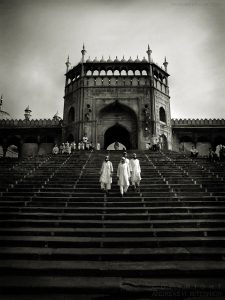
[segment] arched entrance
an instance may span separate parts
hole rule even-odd
[[[161,149],[165,151],[166,150],[168,150],[168,142],[166,137],[163,133],[160,137],[161,147]]]
[[[117,141],[122,144],[125,145],[126,149],[130,149],[131,147],[130,134],[128,130],[124,127],[118,124],[115,124],[115,125],[106,130],[106,131],[104,135],[104,148],[105,150],[108,146],[109,145],[116,141]]]
[[[129,107],[123,104],[118,101],[114,101],[114,102],[104,107],[99,113],[99,120],[101,120],[98,125],[97,131],[98,137],[99,135],[98,139],[103,146],[104,144],[104,149],[107,149],[108,146],[116,141],[122,144],[128,149],[137,149],[138,134],[137,131],[138,126],[137,123],[137,117],[135,112]]]

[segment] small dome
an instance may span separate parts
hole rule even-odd
[[[0,120],[11,119],[12,119],[12,118],[9,113],[6,112],[2,110],[0,110]]]
[[[90,55],[86,61],[87,63],[91,62]]]
[[[117,55],[114,61],[115,62],[119,62]]]
[[[101,63],[105,63],[106,62],[103,56],[102,57],[100,61]]]
[[[110,57],[110,55],[107,61],[108,62],[113,62]]]
[[[143,56],[142,62],[148,62],[146,58],[144,57]]]
[[[140,62],[139,57],[138,59],[138,55],[135,61],[136,62]]]
[[[96,63],[100,61],[97,59],[97,57],[95,57],[95,59],[92,61]]]
[[[124,59],[124,55],[121,61],[122,62],[126,62],[125,57]]]
[[[132,58],[130,57],[128,61],[129,62],[133,62]]]

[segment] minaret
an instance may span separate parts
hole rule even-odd
[[[152,49],[151,51],[150,47],[148,43],[148,50],[146,52],[148,55],[148,62],[151,63],[151,57]]]
[[[83,78],[84,74],[84,67],[83,66],[84,62],[84,58],[87,51],[86,50],[84,45],[83,43],[83,47],[81,51],[82,55],[81,66],[82,66],[81,71],[81,75]]]
[[[68,55],[66,63],[65,62],[66,68],[66,72],[65,76],[66,76],[65,82],[65,86],[67,86],[68,82],[68,78],[66,74],[68,73],[69,69],[69,68],[71,64],[69,60],[69,55]]]
[[[3,95],[1,95],[0,102],[0,111],[2,111],[3,99]]]
[[[67,73],[71,64],[69,60],[69,54],[66,62],[65,64],[66,66],[66,73]]]
[[[166,56],[163,64],[166,72],[167,72],[167,70],[168,62],[166,60]]]
[[[25,115],[24,113],[25,119],[26,120],[30,120],[31,116],[31,112],[32,112],[29,107],[29,105],[25,110]]]

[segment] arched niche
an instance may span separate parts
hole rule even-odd
[[[112,130],[114,139],[115,137],[116,128],[119,129],[118,125],[124,127],[129,132],[130,142],[128,143],[125,136],[124,137],[120,136],[120,142],[129,148],[137,149],[138,132],[138,127],[137,116],[133,109],[128,106],[123,104],[118,101],[114,101],[114,102],[106,106],[99,111],[98,118],[101,122],[98,127],[98,131],[101,136],[105,136],[105,131],[112,127],[115,129]],[[107,136],[107,144],[103,139],[101,142],[102,144],[107,145],[111,144],[113,142]],[[119,130],[116,134],[120,134]],[[118,126],[114,128],[115,124]],[[111,142],[108,144],[109,140]]]
[[[72,107],[69,109],[68,116],[68,123],[70,123],[74,121],[75,119],[75,112],[74,107]]]
[[[160,107],[159,112],[159,117],[160,121],[166,123],[166,113],[164,108],[162,107]]]

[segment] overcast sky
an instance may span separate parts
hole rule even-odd
[[[0,94],[4,95],[3,109],[9,112],[13,118],[23,118],[24,110],[29,104],[33,118],[52,118],[56,111],[62,116],[63,108],[65,61],[69,53],[72,65],[76,65],[80,61],[82,44],[85,43],[87,54],[91,59],[111,56],[120,58],[124,55],[126,59],[147,56],[146,52],[148,44],[152,50],[152,59],[162,66],[165,55],[169,63],[168,67],[171,102],[171,114],[173,118],[225,118],[225,0],[219,0],[81,0],[0,0]]]

